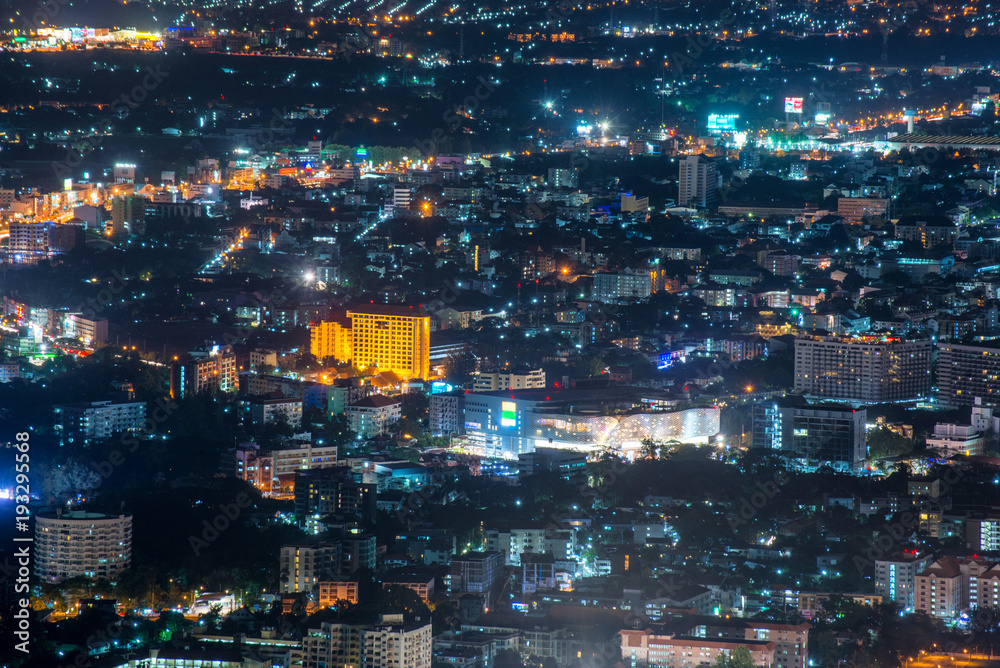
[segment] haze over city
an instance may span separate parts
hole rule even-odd
[[[1000,287],[1000,31],[991,2],[647,1],[290,0],[273,2],[6,0],[0,5],[0,457],[0,658],[11,668],[976,668],[1000,662]]]

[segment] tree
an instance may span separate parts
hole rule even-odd
[[[714,668],[755,668],[756,664],[748,648],[744,646],[738,646],[727,654],[723,652],[718,655]]]
[[[498,651],[494,658],[496,668],[523,668],[524,664],[519,654],[515,650],[505,649]]]
[[[869,455],[872,459],[884,459],[907,453],[913,450],[914,444],[912,440],[898,434],[886,427],[878,427],[868,433],[867,440]]]
[[[448,357],[446,361],[446,378],[449,383],[461,387],[469,384],[472,380],[472,376],[477,367],[477,359],[470,351],[463,351],[455,355]]]

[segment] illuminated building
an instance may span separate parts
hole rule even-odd
[[[280,550],[280,571],[283,575],[280,583],[281,593],[310,592],[323,579],[330,579],[338,573],[341,556],[341,544],[334,542],[330,543],[283,545]]]
[[[274,487],[273,459],[266,451],[262,452],[258,445],[250,443],[238,446],[234,452],[234,466],[233,473],[240,479],[249,483],[266,495],[270,495]]]
[[[943,404],[951,407],[975,405],[977,398],[981,400],[982,405],[995,408],[1000,407],[1000,348],[994,344],[966,344],[938,342],[937,375],[938,399]]]
[[[57,583],[71,578],[80,577],[113,581],[130,566],[132,542],[132,515],[107,515],[100,513],[77,511],[65,512],[37,514],[35,530],[35,573],[41,583]]]
[[[408,210],[410,206],[412,193],[409,187],[404,185],[393,186],[392,199],[389,207],[389,214],[393,215],[397,213],[401,213]]]
[[[450,573],[449,595],[452,600],[460,598],[464,594],[474,594],[481,597],[487,606],[491,604],[500,591],[506,580],[504,565],[504,555],[498,551],[468,552],[452,558],[449,565]]]
[[[548,184],[555,188],[576,188],[578,185],[578,176],[576,168],[558,168],[554,167],[547,170]]]
[[[520,478],[545,472],[552,472],[557,473],[565,480],[577,480],[586,475],[586,454],[582,452],[558,448],[536,447],[533,452],[519,455],[518,460],[518,474]]]
[[[857,197],[840,197],[837,202],[837,214],[852,223],[861,223],[865,216],[874,215],[885,215],[888,209],[889,201],[885,199]]]
[[[991,584],[996,573],[987,573],[996,563],[977,558],[957,558],[953,556],[944,556],[931,564],[914,578],[915,591],[914,606],[915,610],[924,612],[933,617],[951,619],[971,609],[983,599],[990,600],[985,596],[981,597],[977,590],[980,583],[980,576],[986,576],[983,580]]]
[[[401,416],[401,401],[381,395],[372,395],[346,407],[346,412],[348,427],[362,438],[370,438],[386,432],[389,426],[398,421]]]
[[[333,320],[311,324],[310,329],[311,353],[321,362],[329,358],[333,358],[339,361],[345,361],[352,358],[352,343],[350,323]]]
[[[66,337],[78,339],[88,346],[98,347],[108,342],[108,319],[87,318],[80,314],[68,314],[64,322],[64,333]]]
[[[352,323],[353,361],[358,368],[376,367],[381,371],[391,371],[402,377],[427,379],[429,375],[429,348],[430,318],[424,309],[385,305],[373,305],[348,311]]]
[[[746,648],[750,653],[756,666],[775,666],[776,643],[767,641],[747,640],[722,640],[693,637],[678,637],[666,632],[660,634],[650,629],[640,630],[621,630],[621,643],[622,663],[633,668],[645,668],[650,665],[660,668],[683,668],[700,665],[716,665],[719,655],[728,656],[737,648]]]
[[[245,420],[256,427],[260,427],[283,419],[293,428],[298,429],[301,425],[302,421],[303,403],[301,399],[292,397],[251,396],[240,399],[240,408]]]
[[[50,223],[44,222],[11,222],[9,226],[9,249],[12,254],[22,254],[26,256],[43,255],[47,253],[49,245],[49,233]]]
[[[448,436],[461,433],[463,422],[464,391],[445,392],[432,395],[429,402],[429,426],[432,433],[436,436]]]
[[[919,243],[926,249],[930,249],[942,244],[952,249],[959,234],[959,227],[947,217],[943,216],[920,217],[907,217],[898,221],[895,226],[895,238],[907,241],[914,241]]]
[[[343,578],[339,578],[334,580],[325,580],[319,582],[318,590],[318,603],[321,608],[331,607],[336,606],[339,600],[346,600],[352,604],[357,603],[359,582],[355,579]]]
[[[794,391],[813,398],[859,404],[913,401],[927,398],[931,387],[931,365],[932,345],[930,339],[905,339],[896,336],[865,335],[853,337],[820,336],[795,339],[795,372]]]
[[[808,638],[811,625],[807,623],[794,624],[747,619],[725,618],[717,618],[705,624],[704,637],[709,639],[739,642],[749,640],[775,643],[775,660],[772,668],[805,668],[809,665],[808,656]]]
[[[41,336],[41,330],[29,327],[8,327],[0,324],[0,348],[11,357],[18,357],[35,353],[39,348]]]
[[[995,553],[1000,551],[1000,518],[994,514],[985,516],[967,517],[964,522],[966,546],[969,550]]]
[[[692,155],[685,158],[679,162],[678,205],[682,207],[708,207],[714,202],[718,185],[718,179],[715,164],[711,159],[700,155]]]
[[[338,445],[314,445],[309,441],[286,448],[261,450],[259,445],[252,443],[241,444],[234,451],[233,472],[235,476],[253,485],[266,495],[286,493],[294,489],[296,472],[338,467]]]
[[[210,391],[234,392],[238,391],[238,378],[235,352],[228,346],[214,346],[210,349],[191,351],[189,361],[176,362],[171,366],[170,389],[171,398],[176,399]]]
[[[509,531],[490,529],[484,531],[487,551],[503,553],[506,565],[521,565],[522,554],[550,554],[563,565],[572,561],[576,548],[576,530],[550,528],[513,528]]]
[[[607,272],[601,272],[595,273],[591,299],[603,303],[614,302],[620,299],[639,300],[646,298],[654,291],[658,273],[654,271],[644,270],[632,270],[627,267],[624,271],[615,273]]]
[[[594,452],[606,448],[626,454],[637,452],[645,438],[660,441],[676,440],[689,443],[706,443],[719,432],[719,408],[696,408],[670,412],[673,400],[654,391],[617,387],[613,392],[606,388],[503,391],[467,394],[460,398],[463,402],[465,445],[488,455],[513,459],[538,447],[552,447]],[[433,414],[437,395],[432,395],[431,410]]]
[[[408,588],[419,596],[428,605],[435,592],[435,577],[432,575],[403,573],[395,575],[386,575],[381,577],[383,589],[394,586]]]
[[[349,467],[333,465],[315,470],[301,470],[294,473],[294,512],[296,520],[300,525],[308,525],[312,519],[332,514],[356,517],[361,521],[374,522],[376,515],[376,501],[377,485],[360,482],[356,482]]]
[[[117,433],[128,433],[139,432],[144,427],[146,420],[146,402],[113,403],[108,401],[57,405],[53,406],[55,417],[55,431],[60,434],[60,443],[79,444],[85,445],[93,441],[106,439]]]
[[[538,590],[548,590],[555,589],[557,585],[555,562],[553,555],[549,554],[540,554],[526,553],[521,555],[521,578],[523,594],[531,594]]]
[[[312,629],[302,638],[301,665],[306,668],[432,668],[432,627],[430,622],[405,623],[402,614],[394,615],[384,614],[377,623],[363,623],[355,621],[324,622],[319,629]]]
[[[502,390],[539,389],[546,388],[546,379],[544,371],[540,368],[533,370],[526,369],[513,371],[480,373],[475,376],[473,391],[480,392]]]
[[[145,213],[147,201],[143,198],[132,195],[128,195],[121,197],[117,197],[112,201],[111,218],[109,232],[109,236],[117,237],[128,234],[138,234],[144,231]]]
[[[921,554],[913,550],[906,550],[883,559],[876,559],[874,572],[876,593],[888,599],[896,602],[902,610],[913,610],[915,598],[915,577],[929,566],[933,559],[931,554]]]
[[[821,404],[809,405],[802,399],[787,398],[778,401],[758,403],[753,408],[753,447],[787,452],[805,470],[814,470],[822,466],[829,466],[842,472],[853,472],[867,456],[866,431],[867,411],[839,404]]]
[[[388,305],[369,305],[350,310],[347,314],[351,324],[335,321],[316,323],[311,326],[311,352],[319,359],[334,358],[340,361],[353,361],[356,367],[363,369],[374,367],[381,371],[391,371],[403,378],[417,378],[426,379],[430,376],[429,358],[430,317],[423,308]]]

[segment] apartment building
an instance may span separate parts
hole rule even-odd
[[[575,531],[550,528],[521,528],[508,531],[486,530],[486,546],[488,551],[499,551],[505,555],[506,565],[520,565],[522,553],[551,553],[557,561],[570,561],[575,551]]]
[[[982,405],[994,408],[1000,407],[1000,346],[988,343],[974,345],[945,342],[939,342],[937,347],[936,382],[938,389],[938,398],[941,403],[949,407],[971,406],[976,403],[977,398],[981,400]]]
[[[280,585],[282,593],[307,592],[311,593],[320,581],[329,581],[339,572],[342,559],[341,544],[334,542],[323,542],[325,543],[283,545],[280,550],[280,571],[282,575]]]
[[[794,391],[816,399],[835,400],[855,404],[885,403],[911,401],[926,398],[930,392],[932,344],[929,339],[906,339],[897,336],[881,335],[863,335],[850,337],[818,336],[797,338],[795,342],[795,368]]]
[[[240,400],[241,411],[244,416],[245,422],[259,428],[283,419],[294,429],[299,428],[302,423],[303,403],[301,399],[287,397],[263,396],[251,396]]]
[[[266,495],[286,493],[290,490],[294,490],[295,476],[296,472],[338,467],[338,445],[320,445],[306,442],[299,445],[278,449],[262,449],[256,443],[246,443],[236,447],[233,452],[233,474],[240,479],[250,483]]]
[[[464,391],[460,391],[432,394],[429,400],[429,426],[432,434],[439,436],[447,436],[461,433],[464,428]]]
[[[55,431],[59,436],[61,444],[85,444],[110,438],[116,433],[138,433],[144,428],[146,421],[146,402],[135,402],[115,403],[111,401],[100,401],[53,405]]]
[[[11,222],[9,226],[9,249],[13,254],[38,255],[43,255],[48,251],[49,243],[49,229],[51,224],[46,222]]]
[[[854,223],[861,223],[865,217],[871,215],[885,215],[888,208],[889,200],[880,198],[848,197],[840,197],[837,201],[837,214],[849,222]]]
[[[941,619],[952,619],[973,608],[985,597],[989,597],[993,592],[980,592],[980,586],[987,584],[992,586],[991,576],[987,574],[996,564],[979,558],[958,558],[951,556],[945,556],[934,562],[915,577],[915,609]]]
[[[238,388],[238,372],[235,354],[230,346],[214,346],[210,348],[191,351],[188,360],[175,362],[171,367],[170,388],[171,398],[177,399],[202,393],[215,391],[226,392],[236,392]]]
[[[709,207],[715,200],[718,187],[718,177],[715,164],[711,159],[701,155],[692,155],[685,158],[679,162],[678,205],[684,207]]]
[[[821,466],[829,466],[844,472],[855,472],[867,456],[866,429],[867,411],[840,404],[807,404],[799,398],[789,397],[771,402],[760,402],[753,407],[753,447],[782,451],[794,452],[799,466],[806,470],[813,470]]]
[[[618,272],[595,272],[592,293],[592,300],[604,303],[614,302],[620,299],[627,299],[631,300],[647,298],[655,289],[655,285],[658,273],[650,270],[626,268]]]
[[[389,427],[400,419],[402,404],[400,400],[380,395],[372,395],[346,407],[346,414],[349,428],[363,438],[370,438],[385,433]]]
[[[526,369],[507,371],[479,373],[474,377],[473,392],[482,392],[517,389],[542,389],[546,387],[546,378],[544,370],[540,368],[535,370]]]
[[[767,641],[747,640],[721,640],[693,637],[677,637],[669,634],[663,635],[651,629],[638,630],[624,629],[621,633],[621,662],[626,666],[633,668],[690,668],[703,665],[716,665],[720,655],[727,656],[740,647],[746,648],[757,666],[771,667],[775,665],[776,643]]]
[[[435,579],[433,575],[388,575],[382,576],[381,580],[383,588],[395,586],[408,588],[418,595],[425,603],[429,603],[435,591]]]
[[[54,513],[41,513],[36,516],[34,564],[35,574],[39,581],[45,583],[57,583],[75,577],[107,580],[114,582],[120,574],[130,566],[132,554],[132,515],[111,515],[81,511],[61,512]]]
[[[808,638],[811,625],[807,623],[791,624],[754,620],[732,619],[718,619],[710,621],[693,620],[696,625],[691,635],[703,636],[707,639],[737,641],[749,640],[774,643],[775,647],[773,667],[778,668],[808,668]]]
[[[337,579],[320,581],[318,585],[318,605],[322,608],[333,607],[339,600],[346,600],[353,604],[358,602],[358,598],[359,580],[348,578],[339,578]]]
[[[915,584],[916,576],[927,568],[933,561],[932,555],[911,550],[903,551],[875,561],[875,589],[877,594],[882,596],[887,600],[895,601],[903,610],[912,610],[915,605]]]
[[[481,596],[488,605],[499,593],[505,579],[504,566],[504,555],[500,552],[470,552],[452,558],[449,565],[450,575],[450,582],[449,593],[452,599],[456,599],[467,593]]]
[[[312,629],[303,637],[301,655],[292,657],[293,665],[300,660],[302,668],[431,668],[432,654],[432,627],[429,621],[410,624],[404,623],[402,615],[382,615],[378,622],[324,622],[319,629]]]

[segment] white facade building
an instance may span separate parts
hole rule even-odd
[[[697,206],[706,207],[714,202],[718,185],[718,178],[714,162],[710,159],[700,155],[693,155],[685,158],[679,163],[678,206],[684,207]]]
[[[55,429],[60,435],[61,442],[85,444],[109,438],[116,433],[134,433],[143,429],[146,421],[146,402],[113,403],[109,401],[95,402],[57,405],[53,407],[55,418]]]
[[[131,564],[132,548],[132,515],[117,516],[79,511],[39,514],[36,518],[35,535],[35,573],[40,582],[57,583],[70,578],[81,577],[114,581]]]
[[[302,641],[301,664],[304,668],[430,668],[432,659],[432,627],[430,623],[405,624],[402,615],[382,615],[379,622],[369,624],[326,622],[318,629],[311,629]],[[292,656],[293,666],[299,657]]]

